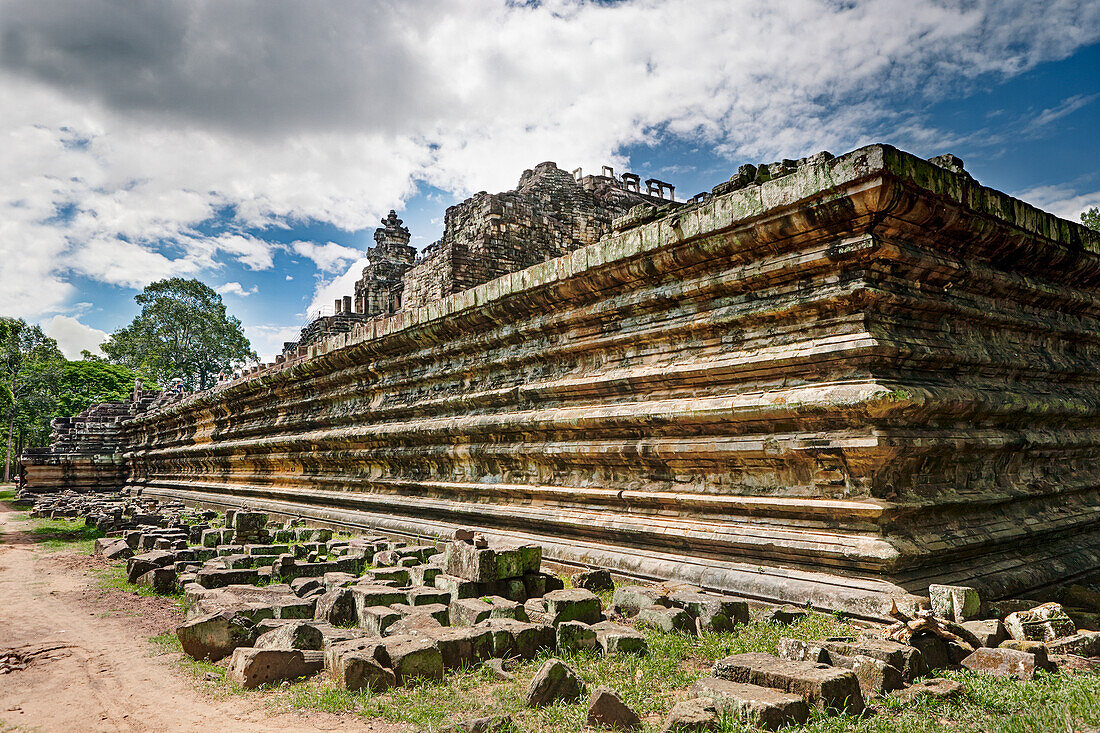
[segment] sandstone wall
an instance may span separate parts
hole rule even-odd
[[[344,524],[427,536],[473,525],[500,539],[536,540],[555,558],[610,566],[644,577],[673,577],[744,595],[882,615],[885,595],[938,582],[973,584],[993,596],[1019,593],[1095,568],[1100,557],[1100,466],[1097,462],[1100,336],[1100,244],[1095,235],[943,168],[882,145],[829,160],[818,156],[788,175],[728,192],[560,257],[314,345],[307,355],[258,372],[252,378],[137,417],[126,424],[132,485],[153,494],[228,506],[242,504]]]

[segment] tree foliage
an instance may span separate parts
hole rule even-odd
[[[126,366],[109,363],[101,359],[92,358],[79,361],[68,361],[63,364],[58,382],[58,398],[55,415],[62,417],[69,417],[80,413],[93,404],[111,401],[124,401],[131,395],[136,378],[142,378],[146,389],[158,389],[151,377],[141,372],[136,372]]]
[[[1095,230],[1100,231],[1100,208],[1096,207],[1092,207],[1081,214],[1081,219],[1084,225]]]
[[[54,340],[46,336],[39,326],[31,326],[20,319],[0,318],[0,406],[3,410],[4,424],[6,428],[4,478],[8,481],[17,436],[19,445],[40,445],[45,443],[49,434],[49,421],[56,409],[59,378],[65,361]]]
[[[149,284],[135,299],[142,309],[130,325],[114,332],[101,347],[111,361],[138,371],[144,371],[163,383],[179,377],[188,389],[205,389],[213,384],[218,373],[231,370],[257,357],[243,331],[239,319],[228,315],[220,295],[197,280],[171,278]]]

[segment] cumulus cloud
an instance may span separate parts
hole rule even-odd
[[[260,324],[258,325],[248,325],[244,327],[245,334],[249,339],[253,348],[257,353],[261,362],[267,363],[273,361],[276,355],[282,352],[284,343],[298,340],[300,333],[300,327],[272,324]]]
[[[316,220],[347,230],[368,228],[424,181],[455,193],[511,187],[519,171],[545,158],[590,168],[606,162],[621,167],[623,146],[678,138],[702,141],[730,158],[775,159],[831,148],[836,152],[880,136],[903,142],[909,125],[917,145],[936,139],[921,122],[894,112],[897,99],[937,100],[1066,56],[1100,38],[1100,4],[1086,0],[939,2],[912,0],[796,0],[767,4],[743,0],[639,0],[611,3],[565,0],[519,3],[504,0],[284,3],[255,0],[7,0],[0,11],[0,133],[5,140],[5,163],[0,172],[0,312],[34,317],[58,311],[72,299],[74,276],[134,288],[164,276],[210,273],[231,260],[255,270],[269,269],[280,245],[241,232]],[[351,257],[329,243],[307,255],[324,271],[336,271]]]
[[[48,319],[43,320],[40,324],[45,334],[56,340],[59,348],[67,359],[76,360],[81,358],[81,352],[85,350],[99,356],[103,356],[101,346],[108,336],[106,332],[87,325],[81,322],[76,318],[63,315],[56,315]]]
[[[321,244],[305,241],[296,241],[290,246],[294,252],[313,261],[319,270],[323,272],[332,272],[336,270],[347,261],[359,259],[363,254],[358,250],[331,242]]]
[[[1078,193],[1074,184],[1059,184],[1035,187],[1013,194],[1037,207],[1063,218],[1079,223],[1081,214],[1090,208],[1100,206],[1100,190],[1084,193]]]
[[[258,292],[258,287],[254,285],[251,289],[246,289],[238,282],[232,281],[215,288],[216,292],[223,295],[230,294],[236,295],[240,297],[246,297]]]
[[[320,278],[317,283],[312,301],[307,310],[308,318],[314,318],[321,315],[329,315],[333,313],[335,299],[354,294],[354,285],[362,276],[362,270],[369,264],[369,260],[364,257],[355,261],[339,276],[328,279]]]

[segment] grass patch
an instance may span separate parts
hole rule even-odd
[[[0,490],[0,501],[11,501],[15,499],[16,491],[14,488],[5,488]]]
[[[100,587],[110,590],[117,590],[145,597],[169,598],[175,600],[185,612],[186,610],[184,596],[180,593],[164,594],[155,592],[151,587],[133,584],[128,581],[125,564],[114,564],[104,569],[95,571]]]
[[[153,656],[168,654],[179,654],[180,658],[176,661],[176,665],[188,673],[207,682],[218,684],[226,692],[233,692],[232,687],[223,684],[227,669],[215,663],[203,660],[196,660],[184,654],[178,637],[171,631],[148,639],[154,648]]]
[[[871,715],[860,717],[813,712],[808,724],[784,730],[811,733],[1039,733],[1047,731],[1096,731],[1100,725],[1100,676],[1083,673],[1042,674],[1027,682],[962,672],[938,672],[963,684],[964,692],[957,700],[941,701],[924,698],[905,705],[890,697],[868,701],[875,707]],[[533,710],[523,707],[527,683],[550,653],[533,660],[516,665],[514,681],[498,681],[488,669],[479,668],[448,674],[442,682],[419,684],[378,694],[342,690],[321,679],[278,693],[292,708],[358,715],[408,723],[423,731],[438,731],[460,719],[510,713],[519,731],[562,733],[584,729],[586,701]],[[642,716],[646,733],[659,731],[669,710],[692,681],[708,674],[712,661],[730,654],[754,651],[773,652],[780,637],[814,639],[851,633],[852,628],[832,615],[813,614],[792,626],[755,622],[728,633],[707,634],[700,638],[649,631],[650,653],[642,658],[632,655],[599,656],[592,654],[558,655],[578,670],[591,689],[600,684],[612,687]],[[721,721],[722,733],[749,733],[759,730],[732,718]]]
[[[69,550],[85,554],[92,554],[95,540],[104,537],[104,533],[93,526],[86,525],[83,519],[75,520],[53,519],[44,519],[36,522],[31,532],[38,544],[47,549],[54,550]]]
[[[287,695],[291,707],[362,715],[409,723],[425,731],[439,730],[462,718],[510,713],[521,731],[575,731],[583,729],[587,703],[554,705],[540,710],[528,710],[524,705],[527,684],[542,664],[554,654],[546,651],[536,659],[516,664],[514,681],[497,681],[490,669],[480,668],[448,674],[442,682],[419,684],[378,694],[366,692],[350,693],[326,683],[294,686]],[[750,624],[727,633],[707,634],[701,638],[650,631],[647,635],[651,651],[645,657],[628,654],[605,656],[590,653],[556,654],[579,671],[591,689],[602,684],[614,688],[641,716],[651,716],[647,730],[659,730],[662,716],[671,708],[680,689],[706,674],[715,658],[745,651],[773,651],[780,637],[819,638],[849,633],[852,628],[832,617],[814,613],[791,627],[765,623]]]

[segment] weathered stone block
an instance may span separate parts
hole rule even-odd
[[[319,652],[309,652],[300,650],[237,648],[233,653],[226,674],[226,679],[245,689],[253,689],[262,685],[311,676],[321,671],[324,666],[323,655]]]
[[[530,623],[506,619],[495,619],[491,618],[478,624],[477,629],[485,629],[491,632],[493,656],[503,658],[517,656],[523,659],[533,659],[541,649],[554,649],[556,642],[555,628],[551,625]]]
[[[231,611],[224,611],[205,615],[186,621],[175,630],[184,652],[195,659],[215,662],[229,655],[236,647],[252,645],[252,623]]]
[[[396,677],[397,684],[403,685],[414,679],[437,680],[442,679],[444,671],[442,656],[434,640],[420,637],[391,637],[384,645],[390,661],[390,665]]]
[[[962,666],[973,671],[999,676],[1012,676],[1022,680],[1030,679],[1034,674],[1036,670],[1041,668],[1038,657],[1030,653],[1009,649],[1002,648],[992,649],[983,647],[976,650],[961,662]]]
[[[648,652],[648,643],[645,635],[631,627],[609,621],[604,621],[591,626],[597,633],[597,640],[605,654],[624,653],[644,654]]]
[[[731,714],[734,718],[767,730],[775,730],[786,725],[797,725],[805,722],[809,714],[809,709],[805,699],[801,696],[751,684],[741,683],[719,678],[704,678],[693,683],[689,689],[690,693],[710,700],[719,714]]]
[[[260,634],[253,645],[256,648],[269,648],[319,650],[323,649],[323,635],[321,631],[316,625],[302,622],[293,622],[280,625],[273,629]]]
[[[747,653],[724,658],[714,664],[714,675],[719,678],[768,687],[802,696],[811,704],[823,709],[842,710],[855,714],[862,712],[864,705],[858,679],[852,671],[839,669],[822,664],[782,660],[769,654],[757,653]]]
[[[317,598],[314,613],[314,618],[336,626],[347,626],[356,624],[358,620],[356,597],[350,589],[344,588],[338,588],[327,592]]]
[[[590,591],[582,589],[566,589],[549,592],[543,597],[547,611],[555,625],[567,621],[578,621],[588,624],[598,623],[603,620],[601,603],[598,597]]]
[[[933,611],[936,615],[949,621],[962,622],[973,620],[979,617],[981,610],[981,599],[977,590],[970,587],[933,584],[929,586],[929,597]]]
[[[595,651],[602,650],[598,640],[596,630],[587,624],[574,621],[565,621],[556,626],[556,648],[560,652]]]
[[[668,607],[654,605],[640,610],[636,617],[636,623],[639,627],[652,628],[667,633],[682,633],[693,635],[697,634],[697,627],[695,621],[690,614],[680,608]]]
[[[1076,627],[1058,603],[1047,603],[1028,610],[1011,613],[1004,619],[1004,624],[1010,636],[1014,639],[1020,640],[1051,641],[1076,634]]]
[[[595,688],[590,697],[588,704],[587,725],[591,727],[611,728],[617,730],[634,730],[642,727],[641,719],[635,711],[625,704],[616,692],[610,688],[603,686]]]
[[[539,670],[529,684],[526,697],[526,706],[531,707],[541,707],[561,701],[573,702],[582,698],[588,692],[584,682],[576,671],[558,659],[549,659]]]

